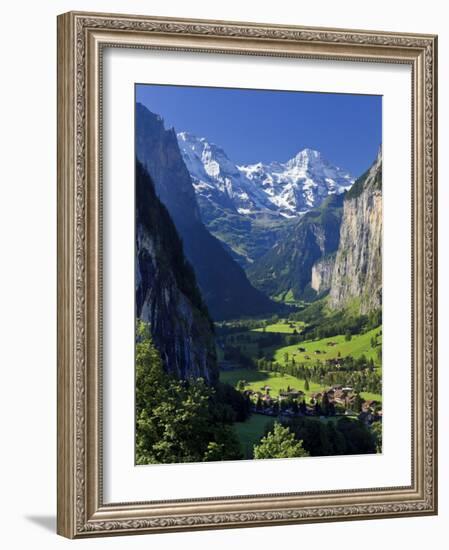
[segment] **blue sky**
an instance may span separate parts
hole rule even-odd
[[[300,150],[307,147],[319,150],[331,162],[350,171],[356,177],[365,171],[375,158],[382,137],[382,96],[258,90],[249,90],[221,88],[136,84],[136,100],[164,118],[166,128],[174,126],[177,131],[188,131],[200,137],[204,137],[222,147],[233,161],[239,164],[288,160]]]

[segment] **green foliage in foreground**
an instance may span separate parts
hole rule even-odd
[[[376,443],[376,447],[377,453],[381,453],[382,451],[382,423],[380,422],[374,422],[371,426],[371,430],[375,438]]]
[[[382,450],[382,422],[374,422],[370,428],[356,418],[341,416],[323,418],[303,416],[281,420],[282,427],[289,429],[296,442],[300,441],[303,449],[309,456],[326,456],[364,454],[373,454]],[[279,421],[269,416],[254,414],[244,422],[235,424],[236,431],[239,438],[245,458],[249,459],[254,458],[255,448],[260,446],[261,440],[266,439],[270,432],[273,432],[273,424]]]
[[[234,428],[239,440],[244,458],[249,459],[253,459],[253,447],[259,442],[262,437],[272,430],[274,423],[274,418],[272,417],[260,414],[252,414],[248,419],[243,422],[237,422],[234,424]]]
[[[303,449],[301,441],[295,440],[295,435],[291,433],[288,427],[283,427],[280,423],[275,423],[273,430],[261,439],[259,445],[254,446],[254,459],[288,458],[301,457],[309,456],[309,453]]]
[[[217,460],[232,460],[241,458],[240,446],[231,424],[235,419],[224,404],[220,410],[214,404],[214,389],[206,385],[203,379],[184,381],[178,380],[165,373],[159,353],[153,345],[147,324],[140,322],[137,327],[136,362],[136,464],[187,462],[193,462]],[[223,413],[221,418],[217,413],[218,409]],[[229,423],[224,421],[227,415]]]
[[[358,419],[343,417],[330,421],[324,422],[319,419],[306,417],[298,417],[290,419],[284,423],[294,435],[296,439],[302,441],[304,449],[312,456],[327,456],[342,455],[365,454],[372,454],[376,453],[377,436],[364,424]]]

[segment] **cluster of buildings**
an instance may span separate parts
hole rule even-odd
[[[375,421],[382,420],[381,402],[373,400],[366,400],[361,402],[359,397],[352,387],[337,385],[323,391],[312,393],[307,403],[305,392],[288,387],[287,390],[281,390],[277,396],[272,396],[270,386],[264,385],[258,392],[247,388],[242,392],[252,401],[253,412],[273,416],[338,416],[356,416],[365,423],[369,425]]]

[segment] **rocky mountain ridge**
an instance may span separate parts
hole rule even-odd
[[[317,262],[331,254],[336,252],[339,245],[339,237],[344,195],[331,195],[324,201],[320,207],[312,210],[288,226],[277,242],[270,250],[247,269],[248,276],[252,284],[267,294],[283,301],[287,300],[293,303],[302,300],[310,301],[316,298],[318,293],[322,293],[325,289],[314,290],[311,285],[313,267]]]
[[[327,196],[344,192],[352,186],[354,179],[349,172],[333,165],[318,151],[308,148],[301,150],[292,158],[285,162],[260,163],[244,165],[238,165],[231,160],[223,149],[204,138],[199,138],[187,132],[179,132],[177,136],[182,155],[193,181],[196,194],[212,203],[241,214],[252,215],[271,213],[289,218],[303,214],[312,208],[319,207]],[[200,210],[207,219],[207,201]]]
[[[279,306],[273,302],[250,284],[244,271],[220,241],[209,232],[202,221],[191,177],[187,169],[179,148],[177,137],[173,129],[165,129],[163,119],[149,110],[139,102],[136,106],[136,156],[152,178],[157,196],[167,209],[182,240],[185,254],[195,272],[197,282],[212,318],[219,320],[255,315],[271,314],[279,310]]]
[[[153,340],[160,354],[166,371],[181,379],[202,377],[210,383],[216,383],[218,376],[213,326],[206,307],[202,300],[192,268],[185,259],[181,241],[168,212],[156,195],[152,180],[141,163],[136,162],[136,317],[149,324]]]
[[[311,287],[318,295],[330,290],[335,263],[336,254],[334,253],[322,257],[318,261],[313,264],[311,274]]]
[[[356,301],[361,315],[380,308],[382,304],[382,154],[380,148],[376,160],[366,173],[359,178],[345,197],[340,233],[340,241],[336,255],[329,295],[329,305],[334,309],[341,309]]]

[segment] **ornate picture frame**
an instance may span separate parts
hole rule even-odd
[[[107,14],[69,12],[58,17],[58,510],[57,529],[59,534],[71,538],[112,535],[257,526],[347,520],[429,515],[437,513],[437,140],[437,36],[428,35],[349,30]],[[412,318],[412,384],[410,390],[412,406],[411,485],[397,487],[303,492],[153,501],[150,494],[146,502],[104,503],[103,494],[102,395],[103,355],[102,172],[102,57],[105,48],[125,48],[229,54],[337,61],[372,62],[409,65],[412,76],[412,183],[412,312],[403,312]]]

